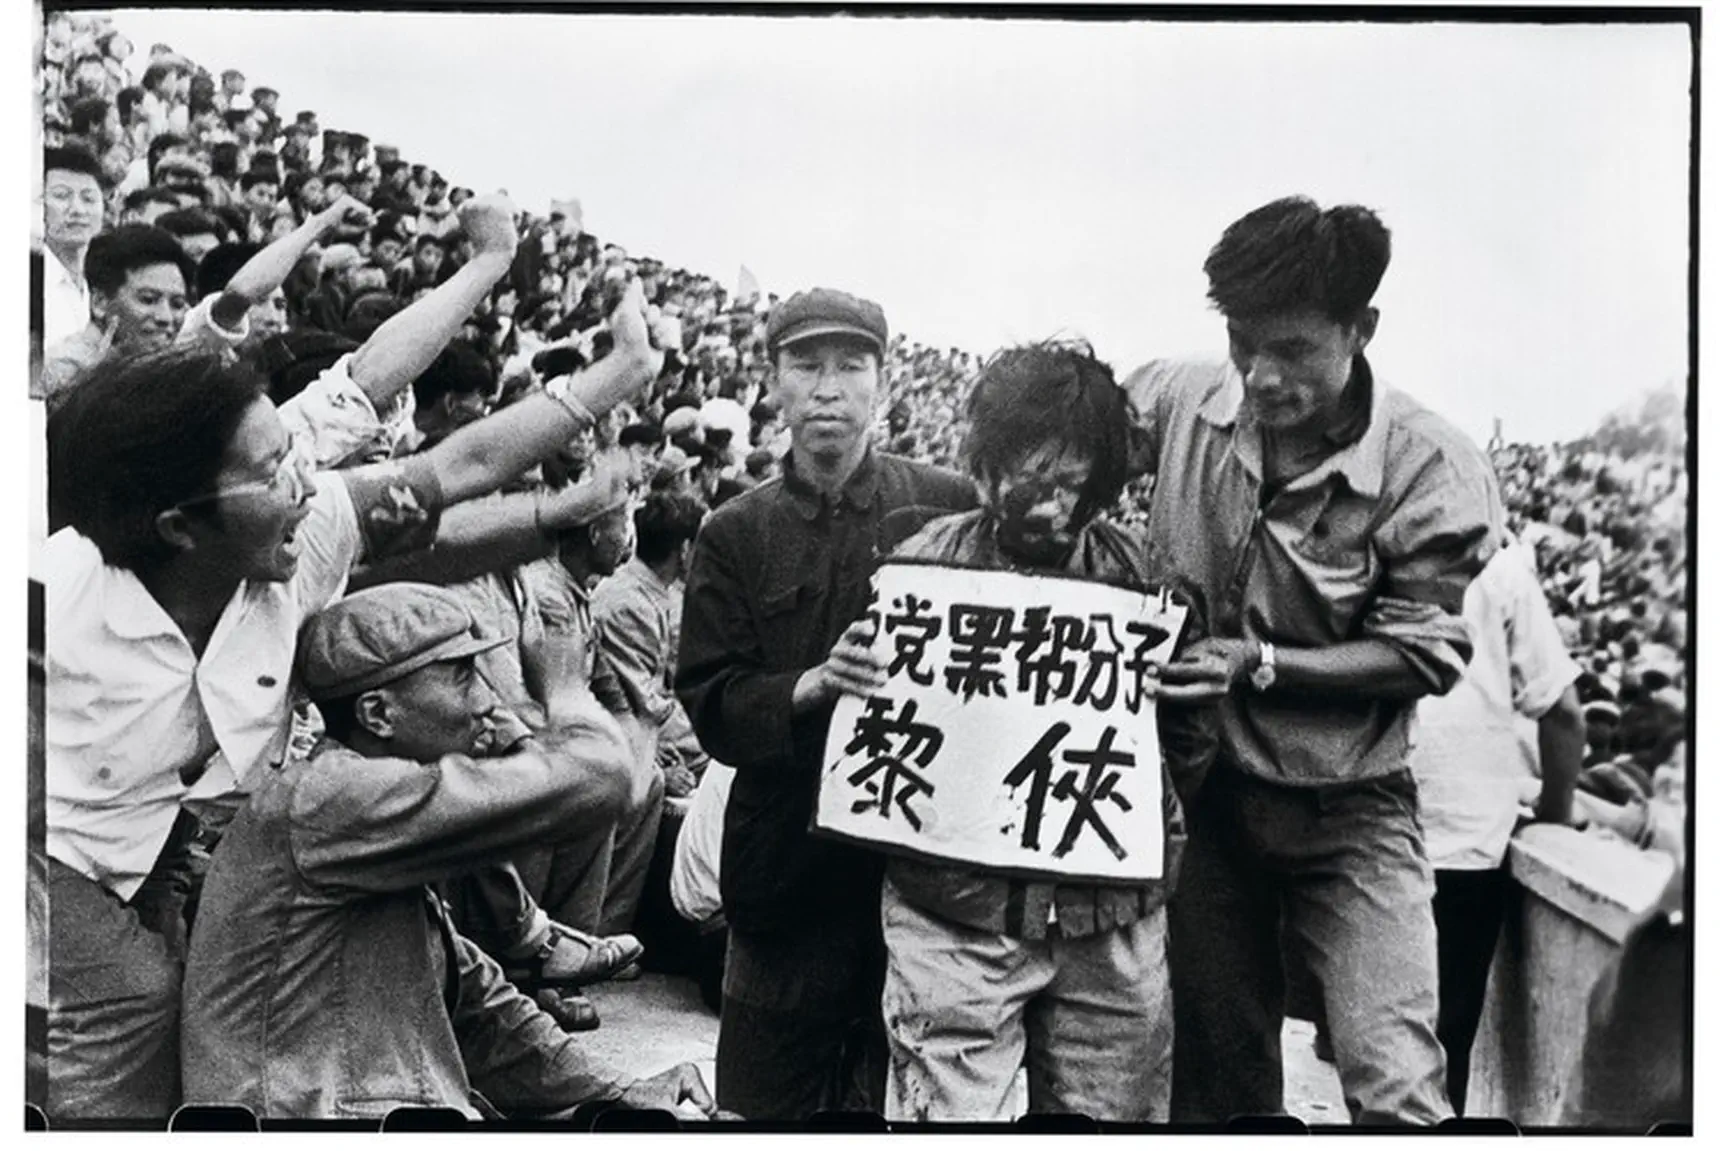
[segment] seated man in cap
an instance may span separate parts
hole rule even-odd
[[[475,671],[475,657],[502,642],[479,634],[465,608],[451,593],[424,585],[396,584],[357,593],[315,615],[303,633],[298,663],[303,685],[322,711],[328,734],[310,757],[270,772],[230,828],[207,879],[187,963],[182,1065],[188,1102],[244,1105],[263,1118],[382,1117],[399,1106],[454,1108],[471,1117],[553,1115],[596,1100],[672,1110],[689,1103],[710,1116],[714,1106],[695,1068],[687,1063],[635,1082],[587,1055],[529,1000],[511,987],[495,964],[454,928],[431,886],[552,836],[604,822],[621,797],[622,782],[604,774],[573,777],[562,766],[569,759],[604,760],[619,753],[617,735],[579,710],[554,714],[541,737],[519,739],[503,754],[477,760],[472,753],[490,739],[496,698]]]
[[[486,630],[506,641],[480,658],[480,673],[523,730],[539,730],[553,713],[575,709],[620,735],[618,756],[572,761],[566,769],[574,776],[598,774],[627,780],[626,793],[610,817],[544,837],[512,855],[512,865],[477,870],[449,886],[447,893],[457,926],[502,963],[513,980],[570,1031],[598,1028],[599,1015],[581,987],[611,978],[632,978],[643,949],[630,930],[653,851],[663,788],[655,787],[650,757],[622,689],[595,642],[583,581],[612,570],[623,556],[626,489],[620,484],[608,488],[609,498],[572,517],[558,539],[558,558],[508,566],[449,588]],[[526,922],[549,921],[554,935],[588,944],[585,960],[573,966],[560,954],[549,965],[523,960]]]

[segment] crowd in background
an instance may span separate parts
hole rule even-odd
[[[280,107],[278,93],[235,71],[214,72],[160,44],[141,54],[104,16],[55,13],[47,17],[38,91],[46,146],[86,152],[100,175],[100,235],[129,224],[158,230],[184,253],[185,280],[170,325],[224,290],[248,260],[313,222],[323,229],[250,316],[252,337],[241,350],[269,379],[271,400],[287,402],[409,306],[448,282],[476,254],[459,212],[474,190],[451,184],[431,162],[354,131],[323,127],[318,112]],[[775,293],[732,293],[719,281],[586,232],[577,204],[518,215],[515,261],[460,329],[463,370],[428,371],[388,416],[388,442],[362,445],[342,464],[402,454],[425,439],[509,405],[607,354],[606,322],[621,286],[635,281],[680,335],[648,391],[602,420],[592,439],[542,467],[537,483],[559,489],[608,466],[629,470],[635,502],[654,491],[687,494],[711,509],[777,474],[786,444],[771,392],[765,326]],[[1527,548],[1581,677],[1589,746],[1581,787],[1615,802],[1652,797],[1684,764],[1687,717],[1687,476],[1682,415],[1661,397],[1571,445],[1491,445],[1512,535]],[[957,464],[963,399],[983,360],[965,350],[927,346],[897,334],[890,344],[876,442],[890,452],[949,467]],[[662,755],[667,801],[675,807],[696,789],[702,756]],[[50,300],[42,355],[52,370],[58,346],[86,331],[91,317],[59,320]],[[1123,521],[1144,520],[1147,481],[1129,489],[1117,511]],[[44,275],[65,249],[50,197]],[[316,714],[306,707],[296,744],[303,753],[317,733]],[[84,293],[114,290],[94,266]]]
[[[1577,684],[1590,732],[1584,787],[1607,797],[1625,797],[1632,786],[1649,796],[1653,774],[1666,764],[1679,769],[1684,756],[1689,618],[1686,609],[1688,500],[1684,414],[1677,393],[1656,391],[1636,406],[1609,418],[1594,435],[1566,445],[1497,445],[1493,451],[1512,530],[1529,551],[1562,634],[1583,672]]]

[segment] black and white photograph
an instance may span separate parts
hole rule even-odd
[[[434,4],[368,7],[42,5],[13,14],[33,67],[28,118],[29,398],[3,423],[21,478],[27,681],[7,690],[28,746],[22,1063],[27,1131],[815,1132],[1693,1134],[1699,1069],[1712,1066],[1696,908],[1698,668],[1701,279],[1709,280],[1700,7]]]

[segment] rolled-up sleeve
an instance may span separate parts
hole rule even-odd
[[[186,314],[175,342],[179,346],[196,348],[200,350],[224,352],[235,351],[246,341],[250,334],[249,316],[243,314],[237,327],[229,329],[216,322],[213,311],[221,296],[221,292],[208,296]]]
[[[1371,603],[1363,625],[1363,634],[1393,642],[1437,695],[1449,691],[1462,676],[1472,654],[1471,636],[1461,613],[1465,590],[1499,547],[1501,514],[1494,478],[1485,461],[1458,460],[1438,450],[1414,468],[1375,540],[1384,569],[1380,588]]]
[[[622,1072],[590,1054],[505,978],[499,966],[469,939],[453,933],[459,972],[459,995],[451,1021],[471,1084],[489,1100],[511,1116],[552,1112],[585,1103],[617,1100],[632,1081]]]
[[[303,390],[277,408],[289,433],[310,443],[319,468],[334,468],[386,437],[386,429],[367,394],[353,380],[348,372],[353,356],[345,354]]]
[[[1581,675],[1581,669],[1570,656],[1534,571],[1520,554],[1507,555],[1508,570],[1506,574],[1511,593],[1506,623],[1514,708],[1529,719],[1539,719],[1557,704],[1564,693]]]
[[[730,764],[742,772],[794,763],[792,692],[802,670],[769,670],[738,571],[737,545],[720,521],[709,521],[697,538],[687,583],[682,616],[678,665],[674,686],[702,746],[711,758]]]

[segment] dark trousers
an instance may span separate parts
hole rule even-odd
[[[88,1120],[126,1120],[161,1129],[180,1102],[179,1029],[182,972],[187,935],[182,894],[187,842],[179,825],[152,875],[130,904],[58,860],[49,860],[50,908],[49,1002],[46,1014],[46,1113],[54,1126],[73,1126]]]
[[[452,920],[463,934],[494,958],[523,958],[533,953],[545,942],[549,929],[517,866],[506,861],[483,867],[440,885],[440,892],[450,909]]]
[[[1509,898],[1511,881],[1504,867],[1493,870],[1436,870],[1433,905],[1439,968],[1439,1011],[1437,1033],[1447,1057],[1447,1094],[1455,1114],[1463,1116],[1470,1073],[1471,1050],[1483,1009],[1487,981]]]
[[[1293,961],[1318,979],[1347,1104],[1357,1123],[1433,1124],[1446,1117],[1443,1050],[1435,1033],[1438,991],[1432,907],[1433,882],[1417,820],[1415,783],[1407,773],[1317,789],[1269,784],[1221,762],[1213,768],[1188,807],[1190,833],[1180,882],[1170,905],[1170,953],[1175,1027],[1171,1116],[1177,1122],[1219,1123],[1241,1114],[1277,1114],[1283,1111],[1282,1027],[1286,988],[1281,930],[1289,933]]]
[[[716,1102],[749,1120],[802,1120],[820,1111],[869,1111],[881,1114],[886,1080],[886,1045],[880,1008],[885,960],[879,926],[835,927],[817,923],[804,932],[765,938],[732,932],[728,948],[716,1058]]]

